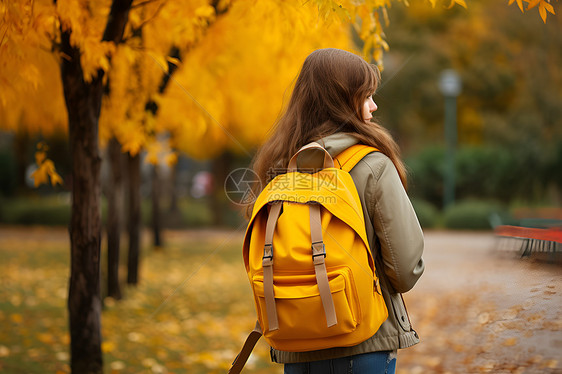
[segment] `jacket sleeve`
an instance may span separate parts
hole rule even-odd
[[[368,178],[365,192],[367,207],[377,237],[380,244],[381,255],[385,273],[395,291],[401,293],[409,291],[415,284],[424,271],[424,263],[422,256],[424,244],[423,233],[412,205],[400,180],[398,173],[391,160],[378,152],[376,163],[368,163],[374,178]]]

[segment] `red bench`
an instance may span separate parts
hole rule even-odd
[[[495,227],[494,231],[497,237],[504,240],[500,244],[500,249],[518,249],[523,257],[528,256],[533,252],[547,252],[549,253],[562,252],[562,227],[534,228],[517,226],[501,225]]]

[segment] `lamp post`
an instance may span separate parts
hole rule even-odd
[[[454,202],[455,198],[455,153],[457,142],[457,97],[461,91],[461,81],[459,75],[453,70],[449,69],[443,71],[440,76],[439,87],[445,98],[445,119],[444,123],[445,137],[447,148],[445,161],[446,165],[444,183],[444,196],[443,203],[445,208]]]

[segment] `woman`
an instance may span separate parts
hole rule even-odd
[[[284,173],[290,158],[301,147],[313,141],[320,142],[333,157],[347,148],[358,143],[374,146],[380,150],[364,157],[350,172],[357,188],[363,209],[369,242],[378,271],[384,298],[390,315],[373,337],[355,346],[349,347],[340,347],[308,352],[288,352],[272,349],[271,354],[273,361],[285,364],[285,373],[395,373],[396,350],[414,345],[419,342],[418,334],[412,329],[401,294],[411,289],[423,272],[423,235],[415,213],[405,191],[406,173],[396,143],[385,129],[371,121],[373,112],[377,109],[372,97],[377,88],[380,77],[378,70],[354,54],[339,49],[322,49],[311,53],[306,59],[296,82],[287,110],[278,122],[273,134],[257,153],[253,166],[264,187],[276,175]],[[298,158],[299,168],[313,168],[321,165],[321,160],[317,160],[314,153]]]

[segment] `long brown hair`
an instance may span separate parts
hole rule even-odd
[[[362,117],[362,106],[367,97],[374,94],[380,81],[380,74],[378,69],[355,54],[338,49],[329,48],[314,51],[305,60],[296,82],[287,108],[274,127],[271,135],[258,151],[253,161],[253,169],[259,177],[262,188],[277,175],[285,172],[291,156],[300,148],[308,143],[338,132],[345,132],[357,138],[360,143],[374,146],[391,159],[397,170],[403,184],[406,188],[406,173],[404,165],[399,156],[399,148],[386,129],[374,122],[367,124]]]

